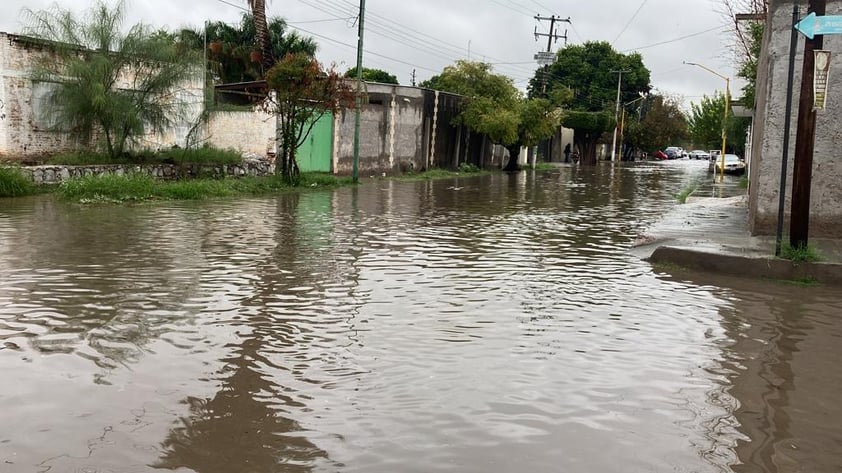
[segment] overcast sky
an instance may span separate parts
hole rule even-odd
[[[730,38],[720,8],[722,0],[592,0],[586,1],[518,0],[366,0],[364,66],[385,70],[397,76],[401,84],[410,85],[414,69],[417,82],[427,79],[458,59],[480,60],[494,64],[494,71],[511,77],[519,88],[524,89],[537,66],[532,58],[536,52],[546,50],[548,37],[535,38],[534,32],[548,33],[550,21],[537,21],[534,16],[569,18],[571,23],[558,23],[558,34],[566,34],[568,43],[577,44],[594,40],[609,41],[619,52],[639,51],[651,73],[652,85],[658,92],[682,96],[686,108],[690,101],[698,102],[702,96],[724,91],[725,80],[698,67],[685,65],[683,61],[700,63],[732,79],[732,94],[738,96],[742,83],[735,79],[734,59],[729,47]],[[357,31],[354,19],[359,10],[359,0],[267,0],[267,16],[280,16],[304,35],[313,36],[319,44],[318,59],[326,64],[335,63],[342,72],[356,64]],[[141,22],[172,29],[184,26],[199,28],[205,20],[238,22],[247,0],[129,0],[127,23]],[[35,10],[49,7],[53,2],[46,0],[3,0],[0,31],[20,33],[24,25],[23,5]],[[91,4],[91,0],[58,0],[60,7],[82,12]],[[564,38],[551,45],[554,51],[564,46]]]

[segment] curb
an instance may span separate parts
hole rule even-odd
[[[809,262],[795,263],[791,261],[774,258],[762,257],[749,257],[734,255],[726,255],[666,246],[658,246],[646,260],[655,264],[670,264],[694,270],[743,277],[747,276],[765,279],[788,281],[815,281],[823,284],[842,285],[842,264],[821,262]]]

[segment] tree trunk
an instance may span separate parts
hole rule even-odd
[[[272,53],[272,49],[265,9],[265,0],[249,0],[249,4],[251,8],[254,21],[258,44],[262,54],[263,74],[274,65],[274,59]]]
[[[579,151],[580,155],[580,164],[593,166],[597,164],[596,149],[597,142],[599,135],[592,133],[586,133],[582,134],[576,134],[574,140]]]
[[[518,161],[519,156],[521,148],[522,147],[520,143],[515,143],[515,144],[508,146],[507,149],[509,152],[509,159],[507,164],[504,169],[504,171],[519,171],[520,167]]]

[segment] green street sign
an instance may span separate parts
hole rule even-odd
[[[795,25],[796,29],[808,38],[812,40],[815,36],[820,35],[842,34],[842,16],[836,15],[817,16],[815,13],[811,13]]]

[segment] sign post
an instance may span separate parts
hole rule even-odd
[[[818,67],[815,63],[817,58],[815,52],[823,50],[823,34],[842,34],[842,17],[825,16],[827,0],[808,0],[808,15],[794,27],[807,37],[804,47],[796,137],[792,184],[792,196],[790,218],[790,246],[794,249],[806,248],[808,244],[811,184],[815,143],[816,121],[816,105],[820,94],[822,108],[826,95],[826,75],[824,79],[824,88],[819,95],[814,88],[814,81]],[[829,66],[825,63],[823,70]],[[829,58],[822,56],[823,60]]]

